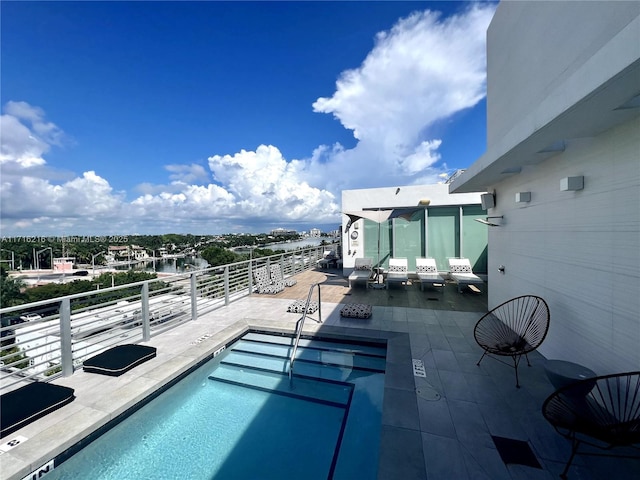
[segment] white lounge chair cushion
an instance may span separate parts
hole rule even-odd
[[[306,302],[306,300],[297,300],[287,308],[287,312],[296,313],[304,313]],[[307,314],[312,314],[317,311],[319,307],[317,302],[311,301],[307,310]]]

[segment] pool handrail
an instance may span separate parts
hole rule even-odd
[[[293,370],[297,350],[302,331],[304,326],[304,322],[307,316],[308,310],[311,300],[314,288],[317,287],[318,291],[318,319],[313,319],[322,324],[321,305],[320,283],[313,283],[310,287],[302,316],[296,323],[296,333],[293,348],[289,362],[289,371],[288,373],[290,382],[292,380]]]

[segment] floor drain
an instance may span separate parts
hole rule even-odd
[[[440,394],[432,387],[420,387],[416,388],[416,392],[417,396],[425,400],[430,401],[436,401],[441,398]]]

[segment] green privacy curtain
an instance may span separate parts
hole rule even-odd
[[[460,248],[459,207],[436,207],[434,208],[429,208],[428,213],[427,233],[428,237],[428,249],[427,256],[435,258],[438,270],[446,271],[449,269],[448,262],[448,258],[460,257]]]

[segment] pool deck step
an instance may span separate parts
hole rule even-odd
[[[296,353],[296,361],[301,362],[308,362],[376,372],[385,372],[386,359],[378,356],[362,355],[346,351],[340,351],[321,349],[300,345]],[[289,359],[293,350],[291,345],[239,340],[232,348],[232,352],[243,352],[285,359]]]
[[[260,390],[306,400],[344,408],[348,406],[353,389],[351,385],[340,382],[324,381],[302,377],[295,375],[290,382],[288,375],[234,365],[220,364],[208,378],[212,380]]]
[[[386,358],[386,347],[369,344],[354,344],[325,340],[301,338],[299,342],[299,347],[304,347],[322,350],[336,351],[340,351],[348,353],[373,356]],[[266,334],[255,332],[250,332],[243,337],[243,340],[282,345],[293,346],[294,342],[294,338],[287,336],[281,336]]]

